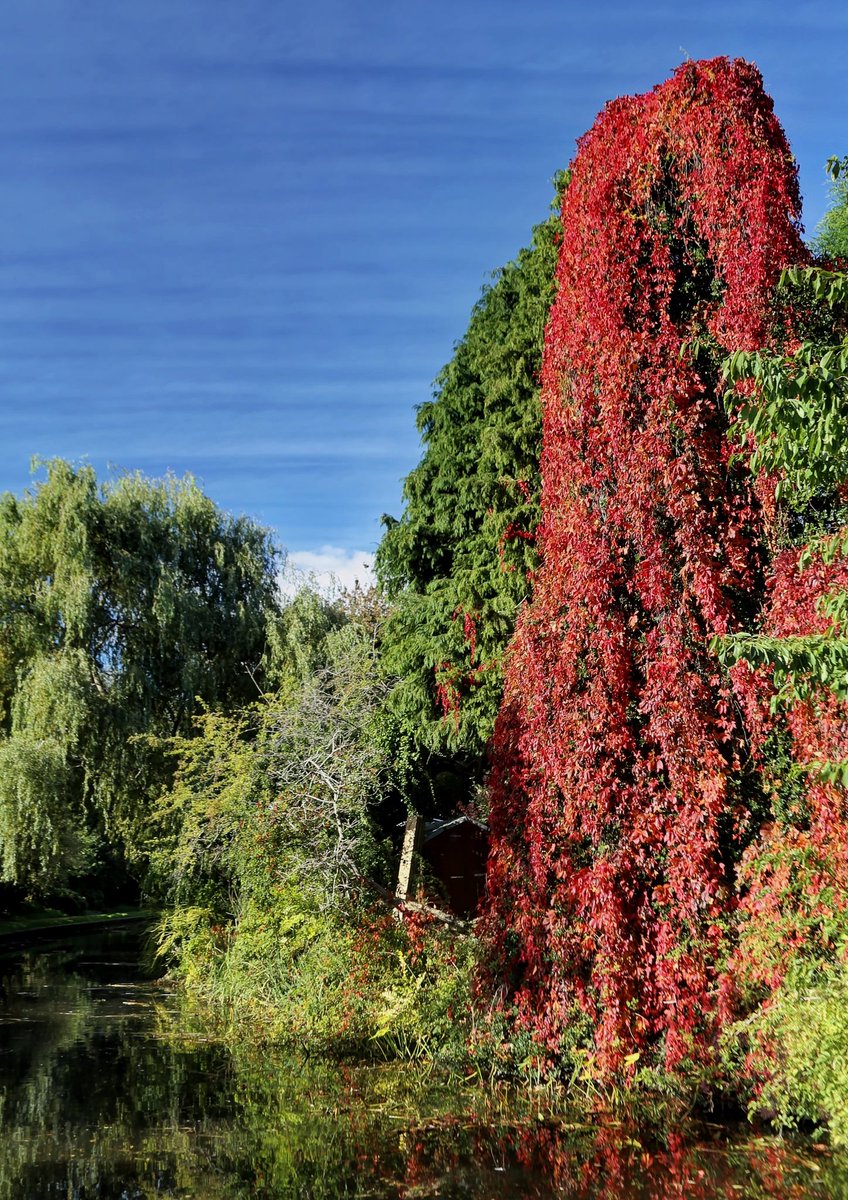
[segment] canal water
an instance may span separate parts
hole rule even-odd
[[[182,1012],[174,994],[143,970],[143,941],[137,932],[115,930],[29,947],[0,950],[0,1199],[141,1200],[148,1197],[263,1198],[477,1198],[627,1197],[656,1198],[768,1197],[789,1200],[807,1197],[848,1198],[848,1159],[813,1143],[793,1143],[703,1124],[650,1136],[614,1123],[546,1114],[530,1092],[507,1100],[467,1082],[449,1081],[419,1065],[354,1067],[237,1046],[225,1047],[201,1023]]]

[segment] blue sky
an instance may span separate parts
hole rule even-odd
[[[87,459],[103,474],[107,467],[196,473],[217,503],[271,525],[297,561],[315,566],[370,556],[379,538],[381,512],[399,513],[401,480],[420,454],[413,414],[467,323],[468,313],[490,272],[513,255],[548,211],[552,177],[608,98],[660,83],[685,56],[740,55],[758,62],[800,165],[808,232],[826,208],[825,158],[848,153],[848,6],[841,0],[812,3],[663,3],[436,0],[415,4],[382,0],[206,0],[2,0],[0,27],[0,490],[26,487],[31,455]]]

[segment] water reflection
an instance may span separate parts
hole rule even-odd
[[[298,1060],[241,1047],[226,1051],[178,1009],[172,996],[140,972],[138,937],[113,932],[7,957],[0,962],[0,1200],[54,1196],[131,1200],[144,1197],[359,1197],[532,1198],[554,1197],[833,1197],[848,1196],[848,1165],[843,1158],[770,1139],[735,1141],[719,1128],[702,1128],[652,1142],[618,1125],[597,1126],[575,1119],[540,1119],[531,1095],[504,1102],[472,1088],[448,1087],[438,1076],[413,1068],[367,1068]]]

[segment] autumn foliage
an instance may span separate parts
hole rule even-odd
[[[729,963],[728,983],[754,1000],[768,1000],[800,959],[827,961],[836,958],[848,915],[848,817],[844,779],[825,770],[828,765],[848,761],[848,702],[824,686],[812,687],[807,695],[794,694],[784,706],[783,721],[775,721],[771,672],[765,670],[751,671],[741,664],[733,671],[755,752],[762,757],[776,728],[784,727],[792,762],[807,773],[804,782],[759,831],[743,855],[738,872],[740,941]],[[830,596],[848,592],[848,560],[839,556],[833,562],[818,554],[800,571],[798,550],[786,549],[776,557],[768,583],[763,628],[772,637],[789,640],[819,635],[832,636],[839,631],[821,603]]]
[[[739,629],[763,603],[765,570],[761,507],[743,465],[732,459],[717,367],[723,355],[764,345],[771,335],[773,286],[783,265],[806,260],[797,225],[799,206],[794,164],[756,68],[742,61],[686,62],[669,81],[645,95],[610,102],[580,143],[563,206],[563,241],[543,363],[542,564],[515,633],[494,742],[491,799],[492,848],[485,933],[520,1023],[555,1054],[569,1037],[577,1016],[592,1023],[596,1064],[606,1073],[654,1052],[666,1066],[709,1060],[728,1003],[720,974],[735,910],[733,874],[746,828],[746,735],[733,689],[709,652],[710,638]]]

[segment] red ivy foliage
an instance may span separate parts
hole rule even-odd
[[[799,551],[788,550],[782,553],[775,562],[769,589],[769,601],[764,628],[767,635],[784,638],[799,635],[834,633],[834,621],[820,610],[821,601],[832,594],[848,592],[848,560],[839,556],[829,563],[816,554],[802,572],[798,567]],[[795,760],[801,763],[848,759],[848,730],[846,726],[846,704],[823,688],[814,700],[795,704],[788,713],[788,725],[793,740]],[[811,815],[812,824],[830,825],[836,817],[827,813],[823,793],[818,792],[819,801]]]
[[[844,931],[848,897],[848,816],[845,786],[818,773],[816,763],[848,761],[848,703],[821,687],[811,699],[797,701],[785,712],[793,762],[814,767],[798,801],[801,810],[766,825],[746,851],[740,866],[740,944],[730,964],[729,981],[754,998],[766,997],[780,985],[793,958],[799,955],[826,958],[837,949],[836,942]],[[828,563],[817,555],[803,571],[798,571],[798,550],[786,550],[776,559],[769,585],[763,630],[769,635],[783,638],[833,632],[833,620],[820,610],[820,602],[833,593],[848,592],[848,561],[839,557]],[[756,748],[760,748],[774,723],[767,709],[772,690],[767,671],[750,672],[742,663],[735,669],[746,708],[747,721]]]
[[[743,469],[732,466],[715,364],[724,353],[757,347],[769,339],[772,291],[781,267],[805,259],[799,236],[796,174],[788,148],[754,65],[723,59],[687,63],[652,93],[612,101],[580,142],[564,204],[558,293],[547,328],[543,371],[542,566],[515,634],[494,743],[491,782],[491,852],[484,931],[522,1023],[556,1053],[577,1009],[591,1016],[599,1069],[617,1071],[632,1053],[659,1046],[667,1064],[708,1058],[723,1011],[718,971],[733,905],[730,872],[742,744],[736,704],[707,649],[710,636],[736,630],[762,596],[762,513]]]

